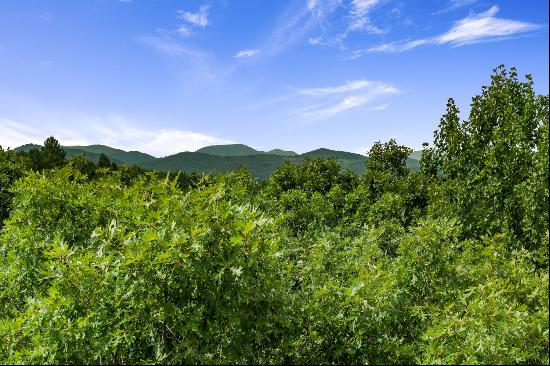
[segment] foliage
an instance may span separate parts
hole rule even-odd
[[[364,364],[520,363],[547,364],[549,360],[548,244],[548,97],[534,94],[532,80],[519,81],[515,71],[496,68],[490,86],[474,97],[469,119],[461,122],[458,109],[451,98],[431,146],[424,145],[418,173],[406,168],[411,151],[393,140],[375,144],[363,163],[364,175],[346,169],[341,159],[315,156],[277,157],[280,164],[268,166],[273,172],[266,181],[258,180],[250,167],[272,159],[273,155],[257,154],[253,164],[236,164],[241,157],[205,156],[234,164],[233,171],[217,175],[177,172],[151,172],[135,165],[112,166],[114,159],[98,145],[85,154],[106,154],[97,165],[81,154],[62,161],[58,142],[49,139],[43,148],[24,153],[0,150],[0,219],[5,219],[0,238],[0,363],[9,364],[155,363]],[[123,151],[115,151],[118,157],[130,158]]]
[[[9,215],[11,209],[13,194],[10,190],[10,188],[15,182],[15,181],[23,176],[28,168],[28,162],[22,157],[9,149],[6,152],[0,145],[0,228],[2,223]]]

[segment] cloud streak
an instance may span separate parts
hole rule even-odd
[[[204,28],[210,24],[208,19],[208,15],[210,4],[205,4],[200,6],[199,10],[195,14],[188,11],[178,11],[178,18],[183,20],[192,25]]]
[[[246,58],[251,57],[257,55],[260,51],[257,49],[249,49],[247,50],[242,50],[235,54],[234,58]]]
[[[369,33],[380,34],[384,31],[373,25],[369,16],[369,12],[382,1],[378,0],[352,0],[351,7],[350,16],[351,20],[348,26],[347,32],[356,31],[366,31]]]
[[[437,15],[453,11],[461,8],[467,6],[471,5],[477,2],[479,0],[450,0],[446,8],[443,9],[432,14],[433,15]]]
[[[483,42],[507,39],[515,35],[533,31],[542,27],[536,24],[495,17],[500,8],[496,5],[485,12],[478,14],[471,15],[454,23],[453,27],[448,31],[440,35],[425,39],[409,40],[398,41],[374,46],[364,50],[355,51],[350,58],[356,58],[361,56],[366,53],[396,53],[408,51],[423,45],[440,45],[449,44],[455,46],[460,46]]]
[[[348,110],[362,107],[387,96],[401,93],[398,89],[390,84],[376,81],[360,80],[349,81],[339,86],[333,87],[302,89],[294,94],[306,97],[313,97],[317,100],[321,99],[321,103],[318,103],[306,106],[294,111],[295,114],[304,119],[315,120],[319,120],[329,118]],[[378,111],[386,109],[389,104],[384,104],[383,107],[378,106],[370,109],[374,111]],[[347,94],[341,99],[341,94]]]
[[[373,83],[366,80],[356,80],[354,81],[348,81],[344,84],[336,87],[321,88],[303,89],[296,92],[296,95],[302,95],[319,96],[335,94],[343,93],[353,91],[364,89],[371,85]]]

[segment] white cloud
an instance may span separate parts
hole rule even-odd
[[[246,50],[242,50],[237,53],[234,57],[237,58],[244,58],[251,57],[258,54],[260,51],[257,49],[250,49]]]
[[[359,80],[348,82],[338,87],[320,88],[299,90],[296,94],[310,97],[323,98],[324,102],[306,106],[294,111],[294,113],[302,118],[316,120],[328,118],[345,111],[364,106],[383,97],[400,93],[398,89],[389,84],[375,81]],[[344,98],[335,102],[333,96],[349,93]],[[388,105],[379,105],[371,110],[384,110]],[[361,91],[359,94],[351,94],[351,92],[356,92]]]
[[[295,94],[299,95],[305,95],[318,96],[349,92],[367,88],[373,83],[367,80],[355,80],[353,81],[348,81],[344,84],[336,87],[304,89],[300,90]]]
[[[158,157],[165,156],[184,151],[194,151],[202,147],[214,144],[223,144],[232,143],[233,141],[195,132],[175,129],[161,129],[157,130],[140,127],[135,123],[131,123],[123,117],[116,115],[106,115],[100,116],[80,115],[69,118],[75,121],[72,128],[67,126],[51,127],[31,127],[27,124],[4,118],[0,118],[0,129],[2,133],[0,137],[0,144],[4,148],[10,147],[14,148],[29,143],[42,144],[47,137],[52,135],[58,139],[62,145],[68,146],[77,145],[102,144],[126,150],[138,150]]]
[[[208,15],[210,4],[205,4],[200,6],[198,12],[194,13],[187,11],[178,11],[179,16],[177,17],[183,20],[194,26],[197,26],[203,28],[210,24],[208,19]]]
[[[489,39],[499,38],[534,30],[541,26],[535,24],[512,20],[495,18],[495,14],[499,11],[499,7],[495,5],[485,12],[478,15],[473,15],[456,22],[451,30],[444,34],[436,37],[435,42],[441,44],[450,43],[456,45],[462,45],[474,43]]]
[[[181,36],[186,37],[192,35],[193,33],[187,26],[183,25],[181,25],[176,29],[176,33],[180,35]]]
[[[307,0],[307,6],[309,10],[311,10],[318,6],[318,0]]]
[[[437,15],[445,13],[459,9],[466,6],[471,5],[477,2],[479,0],[450,0],[447,5],[447,7],[443,9],[432,14],[433,15]]]
[[[469,44],[506,39],[514,35],[539,29],[541,25],[513,20],[497,18],[495,16],[499,10],[499,7],[495,5],[485,12],[478,14],[474,14],[455,22],[452,28],[446,33],[426,39],[408,40],[388,43],[379,45],[363,50],[354,51],[352,58],[356,58],[366,53],[394,53],[407,51],[422,45],[437,44],[450,44],[456,46],[461,46]]]
[[[380,0],[352,0],[351,7],[350,16],[351,20],[348,26],[348,32],[353,31],[367,31],[368,33],[379,34],[384,33],[384,31],[372,24],[369,14],[370,11],[382,1]]]
[[[281,15],[279,20],[272,31],[270,36],[261,48],[263,54],[274,54],[285,50],[308,37],[312,31],[318,29],[324,25],[327,18],[336,9],[341,5],[341,0],[310,0],[297,5],[294,3]],[[321,37],[317,39],[321,42]]]
[[[191,60],[200,61],[208,56],[204,52],[186,47],[180,44],[169,38],[161,37],[150,36],[148,37],[142,37],[136,40],[139,42],[149,46],[158,51],[172,56],[181,56]]]
[[[309,44],[314,46],[317,45],[321,44],[322,40],[322,38],[318,36],[318,37],[309,38],[308,41]]]

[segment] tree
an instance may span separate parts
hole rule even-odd
[[[98,167],[101,168],[110,168],[111,164],[111,162],[107,155],[103,153],[101,153],[101,154],[98,161]]]
[[[413,150],[403,145],[398,145],[394,139],[382,144],[379,140],[372,146],[368,154],[368,159],[366,163],[366,170],[365,179],[371,200],[377,199],[386,192],[395,190],[398,184],[403,178],[409,174],[409,170],[406,165],[407,158]]]
[[[460,122],[458,109],[451,98],[435,136],[433,156],[442,174],[445,202],[439,205],[440,213],[446,212],[459,218],[464,227],[466,236],[492,235],[504,231],[510,234],[514,246],[522,246],[534,249],[539,247],[548,231],[548,114],[549,110],[548,95],[536,95],[531,75],[526,75],[526,81],[518,80],[516,69],[512,67],[509,73],[502,64],[493,70],[491,85],[482,87],[481,94],[473,97],[469,119]]]
[[[43,169],[47,169],[64,166],[65,162],[65,157],[66,153],[57,140],[53,136],[49,136],[44,142],[44,144],[41,150]]]
[[[15,181],[23,176],[27,169],[27,165],[22,156],[9,149],[4,151],[0,145],[0,228],[2,223],[9,215],[11,209],[13,197],[13,193],[11,192],[11,188]]]

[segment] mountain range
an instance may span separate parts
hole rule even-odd
[[[118,164],[136,165],[148,170],[171,171],[179,171],[205,173],[219,173],[234,170],[241,166],[246,167],[252,174],[261,179],[265,180],[285,161],[297,163],[307,157],[336,158],[340,163],[343,169],[349,169],[361,175],[365,172],[365,163],[368,158],[360,154],[323,148],[318,149],[301,154],[295,152],[278,149],[267,151],[260,151],[243,144],[210,145],[193,152],[182,152],[165,157],[159,158],[137,151],[126,151],[103,145],[75,146],[63,146],[67,158],[82,154],[90,161],[97,162],[103,152],[110,160]],[[414,171],[419,170],[419,161],[422,151],[414,151],[407,160],[407,166]],[[34,148],[40,149],[41,145],[27,144],[14,149],[18,151],[23,151],[27,152]]]

